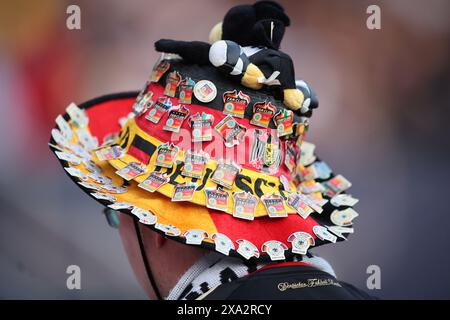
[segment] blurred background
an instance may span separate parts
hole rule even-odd
[[[281,1],[292,20],[281,49],[292,56],[298,77],[307,80],[318,94],[320,106],[313,116],[308,140],[316,144],[318,153],[337,171],[353,181],[352,194],[360,199],[355,235],[347,242],[314,249],[333,265],[339,278],[366,290],[367,266],[378,265],[381,269],[381,289],[370,291],[377,297],[388,299],[425,298],[450,298],[450,213],[446,199],[449,193],[450,113],[449,78],[450,2],[445,0],[333,1],[319,0]],[[103,94],[139,89],[147,78],[158,55],[153,48],[153,43],[160,38],[187,40],[207,40],[210,28],[221,19],[227,10],[242,1],[106,0],[86,1],[40,0],[0,0],[0,165],[0,298],[60,298],[64,299],[95,298],[146,299],[145,295],[135,279],[123,250],[117,231],[108,227],[100,205],[90,199],[68,179],[47,145],[55,117],[72,101],[79,103]],[[67,290],[66,285],[66,267],[72,264],[80,265],[82,275],[81,290]],[[381,30],[370,30],[366,27],[367,7],[376,3],[381,9]],[[81,10],[81,30],[67,30],[67,6],[77,4]]]

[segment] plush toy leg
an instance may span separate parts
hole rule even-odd
[[[257,81],[259,80],[257,79],[264,78],[264,75],[262,71],[255,65],[251,63],[252,64],[249,64],[241,80],[241,83],[245,86],[252,89],[258,90],[262,88],[263,84]]]
[[[296,89],[284,89],[283,94],[284,92],[284,104],[290,109],[295,111],[296,110],[300,109],[302,105],[304,100],[304,96],[302,92],[300,90]]]

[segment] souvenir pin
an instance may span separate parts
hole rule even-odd
[[[84,181],[82,182],[78,182],[78,184],[79,184],[86,188],[98,191],[102,190],[101,189],[101,187],[95,184],[88,182],[84,182]]]
[[[271,143],[271,138],[272,136],[270,135],[264,147],[265,147],[263,155],[263,160],[264,166],[270,167],[271,166],[275,163],[280,150],[279,149],[277,144],[275,144]]]
[[[284,162],[289,171],[292,172],[295,170],[296,166],[296,156],[295,143],[291,140],[286,140],[285,143],[285,160]]]
[[[295,232],[289,236],[288,240],[292,245],[292,252],[297,254],[306,255],[308,250],[310,246],[314,246],[315,244],[314,238],[309,234],[305,232]]]
[[[217,188],[205,188],[206,200],[206,207],[209,208],[221,211],[227,212],[228,205],[229,193],[221,188],[219,187]]]
[[[215,243],[215,250],[223,254],[228,256],[230,251],[231,250],[235,250],[235,246],[233,242],[225,235],[221,233],[214,233],[211,237],[211,238]]]
[[[95,197],[97,199],[104,200],[112,202],[115,202],[116,200],[117,199],[113,196],[109,194],[100,192],[95,192],[90,194]]]
[[[329,231],[330,231],[339,237],[345,239],[345,240],[347,239],[345,235],[344,237],[344,233],[350,234],[354,233],[354,229],[349,227],[334,226],[330,226],[328,227]]]
[[[98,166],[91,160],[84,159],[82,162],[86,169],[91,173],[100,174],[102,173],[102,169]]]
[[[314,156],[315,145],[311,143],[304,141],[301,145],[299,155],[299,163],[304,166],[307,166],[313,163],[316,159],[315,154]]]
[[[190,183],[185,183],[179,184],[175,186],[174,191],[172,198],[172,201],[176,202],[177,201],[189,201],[193,199],[193,196],[195,191],[198,186],[196,183],[188,182]]]
[[[93,150],[98,148],[99,144],[98,140],[97,138],[92,136],[86,129],[87,128],[79,128],[76,132],[79,141],[83,146],[86,150]]]
[[[262,245],[261,250],[261,252],[263,252],[267,253],[272,261],[283,260],[285,260],[284,250],[288,250],[288,247],[283,243],[279,241],[273,240],[269,240],[271,241],[267,241]]]
[[[330,201],[332,205],[336,207],[345,206],[353,207],[357,203],[359,202],[359,199],[353,198],[351,195],[347,194],[337,194],[339,195],[335,195]]]
[[[245,110],[250,101],[250,97],[240,91],[238,93],[237,90],[228,91],[223,94],[223,100],[224,106],[223,113],[234,116],[240,118],[244,118]]]
[[[168,118],[164,126],[164,130],[170,131],[178,133],[184,121],[188,116],[189,115],[189,111],[186,107],[182,106],[177,106],[179,107],[170,110],[169,113]]]
[[[226,188],[231,189],[233,185],[237,175],[241,171],[241,167],[235,163],[226,159],[220,159],[217,164],[217,167],[213,174],[211,178],[212,181]]]
[[[255,103],[253,107],[253,113],[252,117],[250,121],[251,124],[265,128],[268,128],[270,122],[272,118],[276,111],[276,107],[274,106],[269,102],[258,102],[260,103]]]
[[[105,176],[93,173],[91,173],[87,176],[95,182],[101,184],[110,184],[112,181],[112,179]]]
[[[144,118],[156,124],[159,123],[159,122],[162,117],[172,106],[172,101],[168,98],[163,97],[159,97],[157,101],[151,106],[150,107],[148,112]]]
[[[317,225],[313,227],[313,231],[316,236],[320,239],[324,241],[326,240],[331,242],[334,243],[337,241],[337,237],[328,231],[327,228]]]
[[[235,145],[237,145],[244,139],[247,128],[239,124],[232,116],[228,115],[223,119],[215,126],[215,130],[221,135],[225,142],[226,147],[232,147]]]
[[[313,211],[313,209],[307,205],[307,203],[301,200],[300,195],[297,193],[290,193],[288,197],[287,202],[288,206],[295,210],[302,218],[306,219]]]
[[[331,196],[333,196],[342,192],[350,188],[352,184],[344,177],[342,175],[338,175],[323,183],[324,187],[328,190],[326,190],[326,195]]]
[[[73,124],[79,128],[87,126],[89,122],[89,118],[87,116],[85,111],[81,109],[74,103],[70,103],[66,110],[67,113],[71,119]]]
[[[154,171],[150,173],[150,174],[145,180],[138,184],[138,187],[142,188],[150,192],[153,192],[160,188],[163,185],[167,183],[170,179],[166,173],[163,173]]]
[[[126,193],[127,192],[127,188],[122,186],[118,186],[109,184],[105,185],[102,185],[101,188],[109,192],[109,193],[118,194]]]
[[[109,147],[117,141],[119,137],[120,133],[111,133],[104,136],[103,141],[101,146],[102,148]]]
[[[269,217],[274,218],[283,217],[287,217],[288,215],[285,209],[284,204],[284,200],[282,196],[278,194],[273,193],[271,194],[266,194],[261,197],[261,201],[262,201],[268,213]]]
[[[147,93],[138,99],[136,101],[133,106],[133,113],[137,116],[139,116],[143,114],[148,108],[152,106],[154,102],[151,99],[152,95],[153,97],[153,92],[149,92]]]
[[[200,80],[195,84],[194,89],[194,95],[199,102],[207,103],[213,101],[217,95],[217,89],[213,82],[212,82],[208,80]]]
[[[130,210],[134,207],[131,203],[127,202],[116,202],[107,206],[115,210],[126,210],[124,209]]]
[[[205,163],[209,160],[209,155],[201,150],[196,152],[188,150],[185,154],[184,164],[183,169],[181,175],[199,179],[202,178],[205,166]]]
[[[51,135],[53,139],[56,143],[59,146],[64,148],[71,149],[71,145],[69,141],[61,132],[61,131],[55,128],[51,130]]]
[[[70,125],[68,123],[64,118],[62,115],[58,115],[56,119],[56,123],[58,126],[60,130],[60,131],[64,137],[65,138],[69,141],[71,140],[73,136],[73,132]]]
[[[204,239],[208,237],[208,235],[205,231],[198,229],[192,229],[185,231],[183,235],[186,239],[186,244],[200,245]]]
[[[325,162],[321,161],[316,161],[310,166],[313,167],[316,174],[316,177],[313,179],[317,178],[322,179],[328,179],[332,173],[332,171],[331,169]]]
[[[212,126],[214,121],[214,117],[210,114],[202,112],[202,114],[197,113],[189,118],[189,124],[192,130],[192,142],[211,141],[212,139]]]
[[[308,194],[314,193],[317,192],[323,192],[325,189],[322,184],[317,182],[313,183],[308,183],[308,182],[306,183],[301,183],[300,186],[301,193]]]
[[[174,72],[169,73],[166,79],[166,84],[165,88],[164,95],[171,97],[175,97],[176,91],[177,88],[181,80],[181,76],[180,75],[177,71],[172,71]]]
[[[157,217],[153,214],[149,212],[149,211],[135,206],[131,211],[131,213],[137,217],[138,217],[139,221],[140,222],[147,225],[153,225],[156,223],[157,219]]]
[[[117,159],[123,157],[125,153],[125,150],[121,147],[117,145],[115,146],[107,147],[96,151],[96,155],[98,159],[102,161],[106,160]]]
[[[241,256],[248,260],[253,257],[258,258],[259,258],[260,254],[258,249],[257,248],[254,244],[247,240],[241,239],[235,241],[239,244],[237,251]]]
[[[161,61],[156,65],[155,65],[152,71],[151,77],[151,81],[154,82],[158,82],[164,74],[168,71],[170,67],[170,63],[166,61]]]
[[[314,194],[307,195],[305,196],[309,197],[314,204],[319,207],[323,207],[328,201],[328,199],[323,198],[321,193],[312,193]]]
[[[351,208],[346,208],[348,209],[340,210],[335,210],[331,213],[330,218],[330,219],[335,225],[345,227],[343,226],[348,226],[352,225],[352,221],[359,215],[356,211]]]
[[[140,223],[147,225],[153,225],[155,224],[157,220],[157,216],[151,213],[147,213],[146,211],[146,213],[142,215],[142,216],[139,220]]]
[[[254,220],[254,215],[258,201],[257,197],[248,192],[243,191],[241,192],[236,192],[232,195],[234,203],[233,206],[233,217],[240,218],[248,220]]]
[[[71,153],[63,151],[55,151],[55,153],[58,158],[58,159],[66,161],[72,164],[73,165],[78,165],[81,163],[81,159],[77,156]]]
[[[181,235],[181,231],[179,229],[172,225],[167,225],[159,223],[156,223],[155,226],[156,229],[161,231],[165,233],[165,235],[171,236],[175,236],[174,237]]]
[[[313,198],[308,195],[302,194],[298,194],[299,197],[301,201],[305,202],[307,205],[315,211],[322,214],[323,210],[313,199]]]
[[[308,181],[316,179],[318,175],[316,170],[315,166],[311,165],[307,167],[304,167],[300,170],[299,171],[300,180],[303,181]]]
[[[147,171],[146,165],[142,163],[136,162],[130,162],[128,165],[121,169],[116,171],[115,173],[124,179],[128,181],[146,173]]]
[[[77,143],[69,146],[69,149],[75,153],[75,154],[81,158],[83,158],[83,161],[90,160],[91,158],[92,157],[90,152],[86,150],[78,143]]]
[[[289,135],[293,133],[293,113],[291,110],[285,109],[281,109],[274,117],[274,121],[277,127],[277,133],[278,137],[281,137]]]
[[[179,148],[171,143],[166,143],[159,145],[157,149],[157,158],[156,156],[155,166],[158,166],[167,168],[171,168],[175,162],[176,159],[179,152]]]
[[[87,176],[89,175],[77,168],[70,167],[66,167],[64,168],[71,176],[79,178],[80,180],[87,181],[89,177]]]
[[[287,179],[284,175],[280,175],[279,180],[282,185],[283,185],[283,189],[288,192],[291,192],[291,187],[288,177]]]
[[[179,102],[185,104],[191,104],[192,101],[193,89],[195,85],[195,81],[194,81],[190,78],[186,78],[180,83],[179,96]]]

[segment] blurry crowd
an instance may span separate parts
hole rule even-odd
[[[337,1],[297,0],[281,2],[292,20],[282,44],[282,50],[292,56],[298,77],[307,80],[318,94],[319,108],[312,117],[308,140],[317,145],[317,152],[330,166],[353,182],[352,193],[361,201],[355,209],[361,214],[355,224],[356,233],[348,242],[316,249],[316,253],[328,259],[341,279],[366,289],[366,267],[377,264],[381,269],[382,290],[371,293],[383,298],[450,298],[450,275],[443,272],[450,267],[448,231],[450,222],[446,201],[448,191],[450,140],[449,54],[450,26],[448,18],[450,3],[445,0]],[[116,232],[108,227],[101,213],[101,206],[92,201],[68,180],[46,145],[55,118],[71,102],[79,103],[103,94],[140,89],[158,56],[152,44],[160,38],[206,41],[211,27],[220,21],[227,9],[243,1],[107,0],[86,1],[30,0],[4,1],[0,2],[0,169],[0,298],[145,298],[135,281]],[[82,272],[82,291],[69,291],[66,287],[66,267],[71,264],[80,265]],[[366,7],[375,3],[381,8],[381,30],[368,30]],[[81,8],[81,30],[68,30],[66,9],[72,3]]]

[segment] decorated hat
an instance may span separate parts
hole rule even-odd
[[[341,175],[335,175],[327,164],[315,155],[315,146],[305,140],[311,110],[317,106],[317,99],[305,81],[290,81],[284,68],[278,70],[256,61],[254,54],[265,55],[260,51],[246,54],[244,50],[233,51],[234,41],[226,39],[217,41],[207,47],[207,61],[201,61],[183,46],[190,43],[167,40],[159,45],[171,47],[174,54],[162,54],[144,87],[141,91],[113,94],[97,98],[78,105],[71,103],[66,109],[66,113],[57,117],[49,145],[70,178],[91,197],[110,209],[134,216],[139,222],[173,240],[218,251],[223,254],[250,259],[286,260],[295,255],[304,255],[312,247],[344,240],[353,232],[352,221],[358,214],[351,208],[358,200],[346,193],[351,183]],[[255,83],[251,78],[257,68],[260,72]],[[275,48],[263,50],[280,52]],[[189,49],[202,50],[194,46]]]

